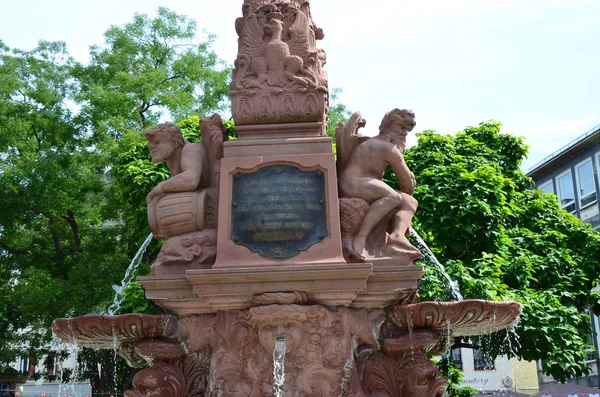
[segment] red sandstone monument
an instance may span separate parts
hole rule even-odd
[[[379,136],[370,139],[357,133],[366,124],[358,113],[337,129],[337,165],[330,138],[324,135],[328,98],[325,52],[315,45],[324,34],[312,21],[308,0],[245,0],[235,26],[240,39],[230,89],[233,116],[239,140],[227,141],[218,115],[201,120],[202,141],[195,144],[185,141],[177,127],[166,123],[145,132],[154,162],[166,162],[172,175],[148,194],[148,218],[153,235],[167,238],[150,275],[138,278],[148,298],[165,311],[162,315],[87,316],[54,321],[54,333],[64,340],[99,348],[117,348],[131,366],[150,365],[134,376],[135,389],[127,392],[128,397],[157,396],[355,396],[442,397],[447,385],[425,353],[446,353],[452,337],[492,332],[508,327],[521,312],[518,303],[474,301],[417,303],[417,287],[424,268],[414,263],[421,253],[406,239],[417,202],[411,195],[417,180],[402,159],[406,136],[415,126],[415,114],[408,110],[393,109],[382,119]],[[401,186],[397,192],[381,181],[386,166],[393,168]]]

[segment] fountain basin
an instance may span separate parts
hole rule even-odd
[[[489,334],[507,328],[518,318],[522,309],[520,304],[516,302],[508,302],[477,300],[465,300],[454,302],[423,302],[414,304],[390,306],[388,310],[389,318],[399,330],[406,330],[424,328],[434,329],[451,328],[453,337]]]
[[[121,343],[160,338],[179,339],[179,323],[178,316],[171,315],[126,314],[117,316],[99,315],[89,315],[72,318],[56,319],[51,326],[57,337],[67,342],[75,343],[83,347],[116,349]]]

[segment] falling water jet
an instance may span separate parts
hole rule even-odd
[[[286,349],[286,338],[276,338],[275,347],[273,353],[273,369],[274,385],[275,397],[283,397],[283,387],[285,375],[285,370],[284,365]]]
[[[411,227],[410,230],[411,235],[415,238],[419,249],[427,260],[429,264],[430,263],[434,265],[439,269],[446,280],[452,295],[457,301],[463,301],[463,297],[459,289],[457,281],[455,281],[446,273],[445,268],[437,259],[433,253],[425,242],[417,232]]]
[[[110,315],[112,315],[119,309],[122,302],[124,300],[125,294],[124,290],[125,288],[133,278],[135,274],[135,270],[141,261],[142,256],[150,242],[153,236],[152,233],[150,233],[140,247],[135,255],[126,271],[123,279],[120,286],[114,285],[113,288],[115,291],[115,296],[112,305],[108,308],[107,313]]]

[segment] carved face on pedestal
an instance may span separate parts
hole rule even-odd
[[[144,131],[144,134],[147,140],[151,155],[153,164],[159,163],[164,161],[171,157],[176,149],[184,144],[183,137],[179,128],[171,123],[165,123],[159,125],[154,128]]]

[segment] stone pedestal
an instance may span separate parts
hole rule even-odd
[[[520,314],[520,306],[513,302],[488,302],[477,300],[447,303],[431,302],[409,305],[394,305],[385,310],[378,309],[328,308],[320,305],[268,304],[273,297],[266,295],[250,309],[221,311],[210,314],[195,314],[178,318],[172,315],[153,316],[136,314],[117,316],[88,316],[56,320],[53,325],[54,333],[63,340],[94,348],[117,348],[130,366],[141,367],[145,363],[151,366],[138,372],[134,379],[135,390],[126,391],[127,397],[215,396],[232,397],[255,396],[289,396],[442,397],[448,382],[440,377],[436,366],[427,357],[426,352],[445,353],[453,336],[467,336],[507,328]],[[286,297],[293,300],[293,293]]]
[[[186,271],[185,276],[172,276],[158,277],[150,276],[138,277],[138,281],[144,287],[147,298],[170,312],[185,315],[208,313],[214,313],[220,310],[232,310],[243,309],[263,304],[318,304],[332,308],[342,305],[358,308],[377,308],[392,304],[414,302],[416,295],[416,286],[423,273],[423,267],[417,266],[391,267],[368,263],[357,264],[328,264],[304,266],[287,266],[283,272],[282,267],[274,266],[248,267],[237,269],[224,268],[218,269],[195,269]]]

